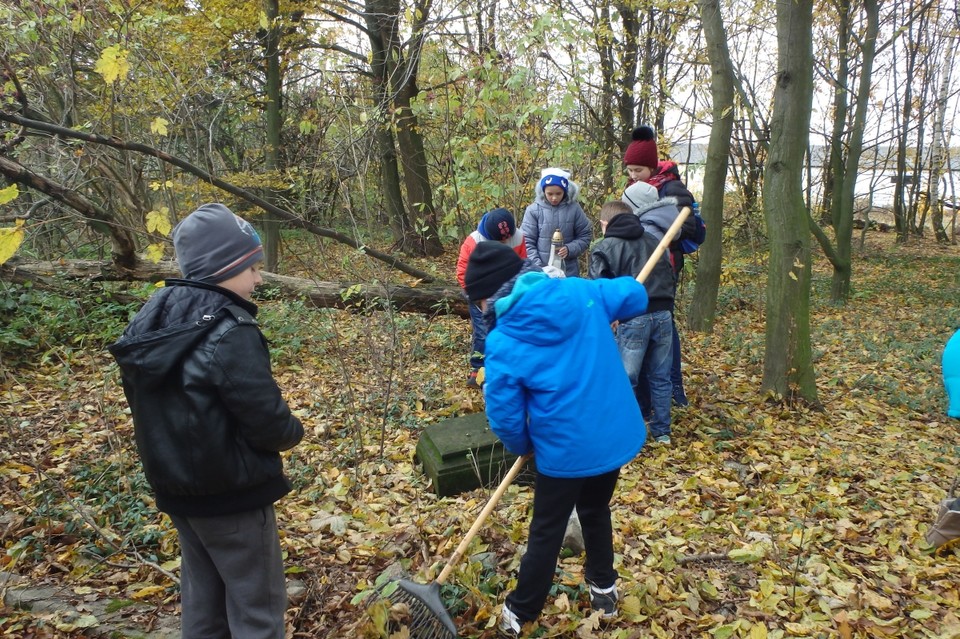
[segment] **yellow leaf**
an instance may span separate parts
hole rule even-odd
[[[130,595],[132,599],[144,599],[164,591],[166,589],[162,586],[154,585],[142,588]]]
[[[798,277],[797,276],[794,272],[790,271],[788,274],[790,278],[794,280],[794,281],[798,281]]]
[[[0,228],[0,265],[9,260],[15,253],[24,240],[23,220],[16,220],[14,227],[10,227]]]
[[[761,546],[757,545],[738,549],[732,549],[727,553],[730,560],[741,563],[753,563],[762,559],[765,555],[765,549]]]
[[[768,635],[767,629],[764,623],[755,623],[750,630],[750,639],[767,639]]]
[[[172,229],[172,225],[170,220],[168,207],[160,207],[159,209],[148,212],[146,216],[146,227],[149,232],[155,232],[164,235],[169,235]]]
[[[164,253],[164,245],[161,243],[156,243],[148,246],[146,250],[146,255],[147,259],[154,263],[159,263],[163,259]]]
[[[151,132],[157,135],[164,136],[168,136],[168,129],[169,121],[160,117],[156,117],[151,123],[150,128]]]
[[[0,189],[0,205],[6,204],[12,201],[18,197],[19,193],[18,184],[11,184],[10,186]]]
[[[109,84],[115,82],[129,73],[130,67],[127,59],[129,52],[123,49],[118,45],[114,45],[103,50],[100,57],[95,65],[94,70],[103,76],[105,82]]]

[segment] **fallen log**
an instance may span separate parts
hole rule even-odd
[[[262,272],[265,284],[276,287],[283,297],[293,299],[303,298],[315,307],[368,311],[390,307],[403,312],[414,312],[432,316],[450,314],[465,318],[469,317],[467,303],[457,286],[431,283],[414,286],[378,283],[326,282]],[[134,268],[124,268],[108,261],[85,260],[29,261],[15,258],[0,266],[0,280],[21,284],[26,283],[53,288],[62,287],[64,282],[77,281],[97,282],[114,281],[156,282],[168,278],[181,277],[175,261],[162,261],[158,263],[141,262]]]

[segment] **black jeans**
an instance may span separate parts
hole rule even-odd
[[[579,478],[555,478],[538,473],[535,484],[533,517],[530,526],[528,548],[521,561],[516,589],[507,596],[506,603],[523,624],[539,617],[553,582],[557,561],[570,514],[576,506],[582,529],[586,554],[584,574],[587,581],[601,588],[613,586],[618,576],[613,566],[612,524],[609,504],[621,470],[617,469],[602,475]]]

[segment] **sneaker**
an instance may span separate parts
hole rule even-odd
[[[679,384],[674,384],[672,390],[672,400],[674,405],[680,407],[687,407],[689,403],[684,391],[683,386]]]
[[[953,545],[960,537],[960,510],[956,510],[957,505],[948,500],[944,500],[940,505],[937,519],[933,525],[926,534],[926,541],[936,549],[948,544]]]
[[[512,638],[519,637],[522,628],[522,624],[516,614],[504,603],[499,624],[499,633],[501,637]]]
[[[655,442],[659,444],[668,445],[668,447],[671,443],[671,439],[669,435],[663,435],[655,438]]]
[[[618,615],[618,593],[615,585],[605,588],[600,588],[592,584],[589,587],[591,608],[595,611],[601,611],[603,619],[611,619]]]
[[[472,370],[468,376],[466,385],[470,388],[479,388],[480,386],[477,380],[478,370]]]

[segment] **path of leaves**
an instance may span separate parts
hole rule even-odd
[[[674,410],[674,446],[648,447],[625,469],[613,504],[623,615],[604,627],[591,615],[582,584],[582,558],[565,558],[559,566],[558,585],[538,625],[528,629],[534,637],[746,637],[960,637],[960,552],[948,549],[934,556],[922,538],[958,469],[958,425],[945,417],[939,360],[943,344],[960,321],[960,262],[956,249],[900,249],[882,244],[856,264],[854,297],[845,308],[828,304],[830,277],[826,262],[815,264],[813,339],[821,407],[772,401],[759,395],[763,352],[763,264],[739,262],[726,266],[715,334],[683,334],[690,408]],[[313,311],[265,301],[262,319],[274,344],[277,377],[309,433],[286,460],[296,491],[280,503],[279,514],[290,577],[304,583],[288,610],[291,637],[407,637],[401,624],[385,621],[376,596],[363,598],[380,575],[405,571],[424,584],[433,580],[487,499],[484,490],[437,499],[412,458],[421,426],[451,415],[482,410],[482,396],[463,385],[469,328],[462,320]],[[157,618],[176,614],[176,538],[167,519],[156,516],[138,469],[115,369],[102,351],[78,349],[5,373],[0,400],[5,417],[0,435],[0,570],[59,587],[74,602],[108,598],[119,615],[136,601],[152,607],[134,622],[148,630]],[[445,589],[462,636],[493,638],[498,606],[512,584],[525,539],[532,493],[526,486],[511,488]],[[96,634],[100,619],[6,610],[0,613],[0,628],[10,636],[45,637]]]

